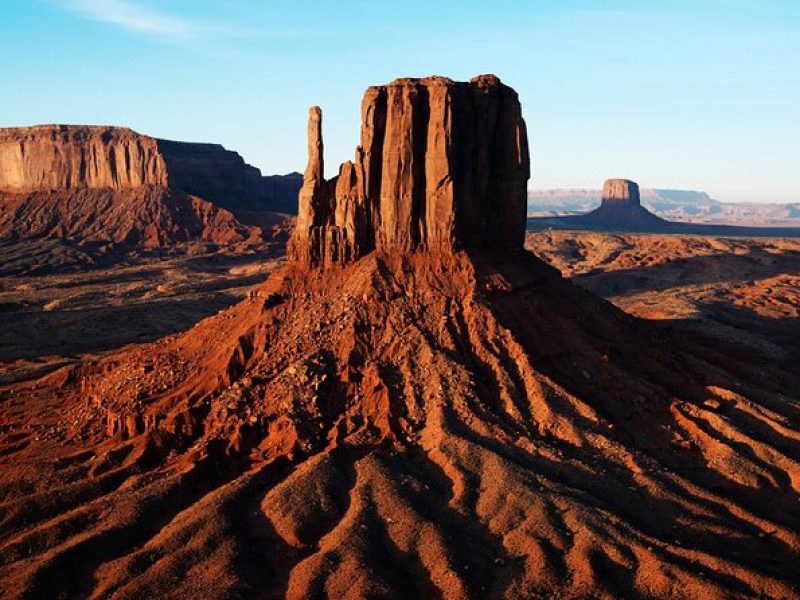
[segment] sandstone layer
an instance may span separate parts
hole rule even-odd
[[[493,75],[482,75],[465,84],[445,78],[399,79],[387,85],[371,87],[365,92],[362,104],[361,142],[356,151],[355,161],[342,164],[336,177],[326,181],[324,171],[321,109],[312,107],[309,119],[309,159],[300,195],[297,227],[290,248],[290,256],[308,264],[334,264],[352,261],[374,250],[410,252],[419,249],[451,250],[468,246],[519,248],[523,240],[529,160],[526,131],[517,94]]]
[[[638,184],[630,180],[624,179],[609,179],[604,182],[602,194],[602,201],[601,206],[617,206],[621,205],[634,206],[640,206],[640,194]]]
[[[246,164],[238,153],[227,150],[220,145],[169,141],[139,134],[127,128],[95,126],[44,125],[38,126],[0,129],[0,193],[22,194],[33,192],[68,191],[79,189],[100,189],[127,190],[147,187],[171,187],[231,209],[246,207],[271,210],[271,202],[285,207],[288,199],[296,193],[297,177],[288,174],[286,187],[276,186],[275,176],[264,178],[258,169]]]
[[[134,189],[147,185],[168,186],[168,179],[165,161],[157,146],[157,140],[137,134],[129,129],[104,127],[36,126],[35,127],[0,129],[0,191],[17,193],[88,188]]]

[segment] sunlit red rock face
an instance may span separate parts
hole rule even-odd
[[[14,244],[13,253],[25,255],[16,245],[51,240],[41,261],[20,261],[20,273],[32,269],[56,270],[112,263],[133,252],[170,252],[179,249],[205,250],[232,246],[254,248],[274,244],[284,247],[290,219],[266,213],[273,208],[291,211],[297,200],[286,202],[299,187],[299,175],[262,177],[259,170],[246,164],[240,156],[217,145],[160,140],[120,127],[49,125],[0,129],[0,241]],[[82,257],[75,265],[68,256]],[[4,255],[0,247],[0,262]]]
[[[800,551],[800,376],[724,341],[705,342],[635,318],[566,280],[521,246],[522,213],[514,223],[518,186],[528,174],[521,126],[497,127],[508,119],[477,119],[483,106],[513,115],[519,107],[512,93],[487,76],[467,85],[440,79],[400,81],[366,94],[366,138],[359,161],[344,167],[333,192],[323,178],[319,111],[311,110],[309,161],[292,259],[240,303],[180,334],[53,373],[43,380],[0,388],[0,581],[11,598],[461,598],[798,597]],[[400,109],[423,95],[451,99],[450,118],[470,124],[446,153],[436,154],[447,135],[422,144],[431,161],[415,162],[414,114]],[[378,118],[381,94],[387,94],[386,123]],[[441,181],[441,195],[428,193],[431,181]],[[380,145],[370,132],[384,131]]]
[[[167,170],[163,155],[159,151],[156,139],[137,134],[129,129],[105,127],[58,126],[45,126],[0,129],[0,190],[14,193],[91,188],[133,189],[148,185],[167,186]]]
[[[264,178],[258,169],[246,164],[240,155],[215,144],[180,142],[158,139],[121,127],[68,125],[43,125],[30,127],[0,128],[0,193],[21,194],[32,192],[67,192],[79,189],[100,189],[127,190],[148,187],[174,188],[230,209],[261,207],[268,210],[276,190],[275,176]],[[275,202],[284,202],[286,193],[292,194],[296,179],[293,175],[287,175],[288,187]]]
[[[300,194],[298,222],[289,256],[312,265],[352,261],[374,250],[409,251],[417,249],[451,250],[462,246],[519,247],[523,241],[529,161],[526,130],[517,94],[493,75],[483,75],[466,84],[441,77],[399,79],[387,85],[371,87],[365,92],[362,104],[361,142],[354,161],[341,164],[338,176],[326,181],[324,175],[321,109],[312,107],[309,118],[309,160]]]

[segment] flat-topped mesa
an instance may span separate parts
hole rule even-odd
[[[640,194],[638,184],[630,180],[624,179],[609,179],[604,182],[602,194],[602,202],[601,206],[640,206]]]
[[[361,134],[354,161],[342,164],[337,177],[324,181],[322,149],[321,110],[312,107],[309,120],[309,160],[300,194],[298,222],[289,247],[289,258],[311,265],[335,264],[355,260],[374,250],[409,252],[419,250],[453,250],[460,247],[522,248],[524,237],[529,159],[526,130],[517,93],[493,75],[482,75],[467,82],[455,82],[447,78],[398,79],[388,85],[369,87],[363,96]]]
[[[39,126],[0,129],[0,191],[26,193],[24,192],[95,188],[130,189],[147,185],[166,186],[168,177],[166,165],[156,139],[138,134],[128,128],[87,126],[43,125]]]
[[[143,135],[125,127],[72,125],[40,125],[29,127],[0,128],[0,193],[60,192],[85,189],[131,190],[148,186],[177,188],[187,194],[194,195],[230,208],[237,208],[245,201],[268,202],[275,194],[275,178],[264,178],[258,169],[246,164],[240,155],[217,144],[170,141]]]

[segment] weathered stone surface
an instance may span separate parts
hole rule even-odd
[[[24,192],[92,188],[130,189],[148,185],[167,186],[167,170],[163,155],[158,148],[157,140],[123,128],[67,126],[37,126],[24,128],[0,129],[0,190],[20,193]]]
[[[327,232],[320,228],[320,219],[330,212],[329,207],[322,205],[328,203],[325,192],[327,188],[324,174],[322,128],[322,117],[320,108],[315,106],[309,109],[309,115],[307,132],[308,144],[308,160],[298,198],[298,217],[294,236],[292,240],[292,250],[299,260],[307,261],[313,255],[320,251],[320,245],[324,243]]]
[[[624,179],[609,179],[604,182],[602,197],[602,205],[610,204],[616,206],[623,204],[640,206],[640,194],[638,184],[630,180]]]
[[[354,260],[375,249],[389,251],[450,250],[462,245],[519,247],[523,245],[529,160],[526,131],[517,94],[493,75],[483,75],[463,84],[440,76],[421,79],[399,79],[387,85],[371,87],[365,93],[362,104],[361,142],[355,153],[355,161],[342,164],[338,177],[325,182],[322,155],[321,111],[312,107],[309,122],[309,161],[300,195],[298,224],[288,252],[293,259],[313,264],[330,264]]]
[[[263,177],[258,169],[246,164],[238,153],[226,150],[222,145],[168,141],[139,134],[127,128],[93,126],[44,125],[38,126],[0,129],[0,192],[23,193],[88,189],[110,189],[117,190],[140,189],[146,186],[172,187],[229,208],[272,209],[273,202],[284,210],[294,208],[288,199],[296,196],[300,181],[297,175]]]

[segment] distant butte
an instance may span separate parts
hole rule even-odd
[[[640,196],[638,184],[630,180],[624,179],[609,179],[604,182],[602,197],[602,206],[608,208],[621,206],[626,208],[630,208],[640,206]]]
[[[587,213],[578,215],[527,218],[527,228],[531,230],[555,229],[560,230],[584,230],[618,232],[664,233],[711,235],[800,237],[800,228],[786,227],[756,227],[725,225],[708,225],[673,222],[660,218],[641,205],[639,187],[636,182],[626,179],[607,179],[603,186],[601,206]]]
[[[669,226],[667,222],[653,214],[641,205],[639,187],[637,183],[627,179],[609,179],[604,182],[602,196],[601,206],[587,214],[568,218],[570,224],[580,228],[596,228],[601,229],[653,231]]]

